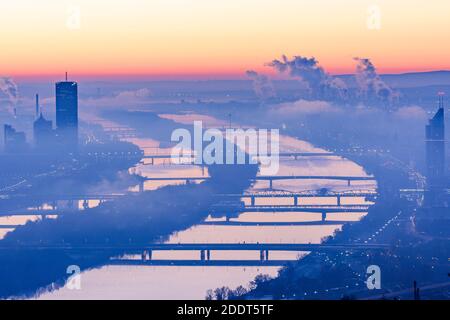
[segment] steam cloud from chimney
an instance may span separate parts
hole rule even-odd
[[[276,93],[271,81],[266,75],[260,74],[255,71],[251,70],[250,70],[246,72],[246,74],[249,78],[253,80],[253,88],[256,95],[261,101],[265,101],[276,96]]]
[[[359,98],[364,101],[373,102],[381,102],[391,104],[398,100],[399,95],[382,80],[378,74],[375,67],[370,60],[371,59],[355,57],[354,59],[357,63],[355,76],[358,87],[358,92]]]
[[[15,115],[15,109],[18,99],[18,88],[16,84],[11,78],[7,77],[0,77],[0,92],[2,92],[8,98],[9,104],[9,108],[8,110]]]
[[[267,65],[276,69],[278,72],[283,73],[287,72],[292,77],[301,79],[308,87],[311,98],[325,100],[332,100],[345,101],[348,97],[348,89],[345,83],[340,79],[332,76],[326,72],[322,67],[318,65],[318,61],[313,57],[309,58],[301,56],[294,56],[292,59],[288,59],[284,54],[280,60],[276,59],[269,63]]]
[[[309,97],[305,98],[342,103],[353,105],[359,103],[363,103],[368,106],[382,106],[388,108],[396,104],[399,99],[399,94],[383,81],[379,75],[374,65],[369,59],[356,57],[356,69],[355,74],[356,88],[348,88],[346,84],[341,78],[332,76],[323,69],[314,57],[294,56],[291,60],[284,55],[280,60],[276,59],[266,65],[274,68],[280,73],[286,73],[295,78],[302,80],[307,86]]]

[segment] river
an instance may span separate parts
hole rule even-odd
[[[280,267],[270,266],[247,267],[231,266],[125,266],[108,265],[98,269],[89,270],[82,273],[80,290],[72,290],[67,287],[40,295],[38,299],[204,299],[207,290],[227,286],[233,289],[240,285],[246,287],[257,274],[276,276]],[[213,224],[226,219],[208,217],[204,224],[194,226],[170,236],[168,243],[320,243],[322,238],[330,235],[342,226],[342,221],[355,222],[362,218],[366,213],[334,213],[327,216],[328,221],[338,221],[331,225],[295,225],[290,223],[321,220],[321,213],[269,212],[245,212],[231,219],[232,225]],[[278,175],[343,175],[356,176],[367,175],[362,167],[344,158],[334,157],[281,158]],[[248,192],[278,192],[283,191],[298,192],[326,188],[332,191],[376,190],[375,181],[354,181],[349,187],[345,181],[309,180],[282,180],[274,182],[273,191],[268,191],[268,181],[257,182]],[[195,165],[172,165],[161,159],[149,164],[147,160],[130,169],[148,177],[190,177],[207,175],[207,171]],[[325,152],[308,143],[291,137],[280,136],[280,152]],[[252,251],[211,251],[211,259],[259,260],[259,252]],[[166,251],[153,253],[153,259],[199,259],[199,253],[187,251],[175,252]],[[165,153],[170,151],[159,148],[159,142],[149,139],[130,139],[148,154]],[[295,260],[308,252],[270,252],[270,259]],[[304,204],[336,204],[336,198],[318,197],[310,197],[299,200]],[[256,204],[292,204],[293,198],[256,198]],[[146,181],[144,190],[152,190],[169,183],[181,183],[178,181]],[[19,224],[36,217],[2,218],[1,224]],[[341,198],[341,204],[366,204],[364,197]],[[187,124],[191,119],[178,116],[164,115],[164,117]],[[91,201],[90,206],[95,205],[99,202]],[[214,125],[220,124],[215,120]]]

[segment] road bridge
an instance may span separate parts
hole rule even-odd
[[[100,201],[113,200],[119,198],[125,195],[127,195],[123,193],[119,194],[47,194],[49,195],[41,194],[30,195],[22,194],[16,194],[6,195],[1,199],[19,200],[24,199],[28,200],[48,202],[55,201],[75,201],[80,200],[78,201],[89,200],[102,200]]]
[[[132,265],[243,265],[259,265],[263,264],[270,265],[282,265],[289,260],[269,260],[269,254],[271,251],[300,252],[313,252],[348,251],[381,251],[389,250],[390,246],[386,244],[364,244],[346,243],[342,244],[282,243],[153,243],[155,244],[115,246],[87,245],[80,246],[58,245],[24,245],[0,246],[0,252],[3,250],[33,250],[34,252],[40,250],[51,250],[64,251],[81,254],[109,251],[116,256],[110,259],[109,264]],[[211,251],[254,251],[259,252],[259,260],[211,260]],[[153,253],[156,251],[198,251],[200,255],[198,260],[191,260],[153,259]],[[119,258],[125,253],[128,255],[132,254],[136,254],[140,255],[140,259]]]
[[[320,213],[322,216],[322,221],[326,220],[328,214],[339,213],[363,213],[368,211],[370,207],[369,205],[342,205],[338,206],[334,205],[275,205],[256,205],[254,206],[245,206],[244,212],[297,212],[316,213]]]
[[[195,164],[196,155],[192,153],[182,154],[163,154],[144,154],[141,159],[150,159],[150,162],[142,164],[147,165],[155,165],[155,160],[160,159],[167,160],[171,160],[170,163],[175,164],[179,164],[188,162],[190,164]],[[278,158],[287,157],[296,159],[300,158],[319,157],[337,157],[337,155],[332,153],[324,152],[282,152],[278,154]],[[250,155],[255,159],[265,158],[269,157],[273,157],[275,155]]]
[[[159,260],[151,259],[153,260],[131,259],[111,259],[108,263],[108,265],[121,266],[180,266],[178,267],[187,266],[213,266],[217,267],[221,266],[232,267],[238,267],[267,266],[280,267],[290,262],[297,261],[295,260],[228,260],[230,259],[224,260],[179,260],[171,259]]]
[[[367,212],[370,206],[369,205],[351,204],[344,205],[246,205],[238,208],[230,207],[230,211],[228,214],[225,212],[219,215],[229,218],[232,214],[237,215],[242,212],[296,212],[319,213],[322,215],[322,221],[326,220],[328,214],[337,213],[360,213]],[[0,216],[31,216],[35,215],[44,217],[49,216],[54,216],[72,214],[76,214],[83,210],[81,210],[74,206],[75,207],[60,209],[55,209],[55,206],[51,209],[37,208],[25,209],[21,211],[9,212],[3,212]],[[226,211],[226,207],[219,211]]]
[[[219,197],[229,198],[233,198],[250,199],[252,207],[256,204],[256,199],[260,199],[289,198],[293,198],[293,205],[298,205],[299,201],[298,200],[302,198],[336,198],[337,204],[338,206],[341,205],[341,198],[360,198],[362,197],[369,200],[375,200],[378,193],[373,190],[359,190],[343,191],[339,192],[327,190],[301,191],[303,192],[276,191],[268,190],[270,191],[250,192],[246,192],[240,195],[238,194],[218,194]]]
[[[353,223],[356,221],[340,220],[330,220],[324,221],[320,220],[310,221],[277,221],[273,222],[269,221],[249,221],[227,220],[208,220],[198,224],[202,225],[223,226],[308,226],[331,225],[339,225]]]
[[[280,175],[278,176],[258,176],[250,180],[253,181],[269,181],[269,189],[273,189],[273,181],[280,180],[334,180],[347,181],[347,185],[350,186],[352,181],[374,181],[376,177],[370,176],[345,176],[323,175]],[[184,181],[187,183],[194,181],[199,181],[212,179],[208,176],[193,176],[191,177],[143,177],[141,181]]]

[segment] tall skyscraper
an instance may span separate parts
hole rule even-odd
[[[445,132],[443,99],[443,95],[439,95],[439,109],[426,127],[426,156],[427,176],[428,202],[430,205],[434,205],[436,201],[435,201],[439,196],[440,191],[444,189],[445,185],[445,176],[446,172],[445,167]]]
[[[59,141],[65,148],[72,151],[76,150],[78,143],[78,103],[77,82],[67,81],[67,72],[65,81],[59,82],[56,83],[56,124]]]

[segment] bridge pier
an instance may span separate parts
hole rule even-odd
[[[205,261],[205,250],[201,250],[200,253],[200,259],[201,261]]]
[[[339,194],[337,197],[337,205],[340,206],[341,204],[341,197]]]
[[[255,196],[251,196],[251,206],[255,206]]]
[[[294,196],[294,206],[298,206],[298,196]]]
[[[269,181],[269,189],[272,190],[273,188],[273,181],[271,178]]]
[[[209,261],[211,256],[211,253],[209,249],[204,249],[200,251],[200,260],[203,261]]]
[[[267,249],[263,250],[260,250],[260,261],[268,261],[269,259],[269,250]]]
[[[322,219],[323,223],[325,220],[326,222],[327,212],[322,212]]]

